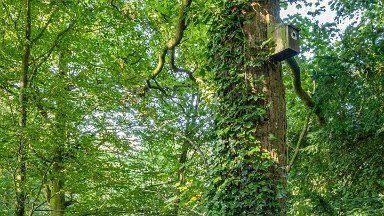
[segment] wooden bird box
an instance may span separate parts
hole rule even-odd
[[[275,24],[274,22],[270,22],[268,25],[268,38],[274,37],[273,38],[273,40],[276,46],[274,52],[271,57],[276,60],[278,61],[282,61],[292,57],[296,55],[300,52],[299,41],[299,33],[300,29],[292,25],[280,24]]]

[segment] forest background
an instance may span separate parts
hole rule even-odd
[[[239,179],[220,177],[216,159],[218,138],[230,133],[232,129],[221,128],[217,116],[222,112],[217,72],[221,66],[213,42],[218,28],[237,21],[238,5],[251,4],[258,1],[142,0],[22,1],[0,0],[0,215],[241,215],[253,215],[238,211],[248,204],[253,211],[273,216],[273,204],[284,206],[279,211],[281,215],[384,215],[384,160],[382,156],[384,149],[384,27],[383,0],[332,0],[328,3],[336,18],[327,22],[317,21],[328,12],[320,0],[278,1],[282,10],[292,6],[305,13],[288,13],[282,21],[300,27],[301,54],[295,58],[300,68],[301,87],[311,99],[313,106],[308,106],[297,93],[291,66],[283,62],[282,67],[287,116],[287,164],[284,168],[287,182],[280,192],[274,191],[274,182],[259,180],[269,178],[271,164],[263,159],[260,163],[258,181],[252,183],[257,193],[249,199],[249,188],[232,187],[255,173],[244,173],[238,155],[228,165],[227,177],[235,169],[241,170]],[[246,106],[235,109],[246,109],[262,117],[264,110]],[[244,118],[224,120],[229,122],[241,121],[242,127],[251,127]],[[260,157],[271,157],[252,147],[245,155],[260,153]],[[228,38],[237,36],[238,31],[227,31]],[[271,50],[270,40],[260,45]],[[258,67],[260,62],[252,62],[251,67]],[[258,203],[246,203],[254,198]],[[237,81],[245,75],[237,74]],[[340,27],[345,20],[352,21]],[[272,134],[267,140],[276,139]]]

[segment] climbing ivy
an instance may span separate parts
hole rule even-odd
[[[245,24],[252,14],[243,12],[249,10],[249,2],[241,0],[223,3],[213,16],[211,27],[209,31],[210,42],[207,48],[209,60],[208,70],[212,71],[214,75],[213,83],[216,98],[215,125],[219,142],[215,143],[209,176],[209,180],[205,198],[208,215],[275,215],[279,210],[279,192],[276,188],[273,176],[274,168],[276,164],[268,152],[262,150],[261,143],[257,138],[256,131],[258,124],[264,121],[267,105],[265,105],[265,95],[256,90],[265,77],[248,76],[247,71],[248,67],[260,67],[266,59],[270,52],[268,41],[259,43],[259,47],[250,47],[243,30]],[[253,56],[249,55],[251,49],[257,50]]]

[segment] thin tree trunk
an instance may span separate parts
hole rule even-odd
[[[180,203],[180,198],[181,192],[179,188],[181,186],[185,185],[185,166],[184,168],[187,158],[187,154],[189,149],[189,145],[191,145],[185,140],[183,140],[182,148],[181,153],[179,160],[179,164],[182,166],[178,171],[177,176],[177,180],[179,184],[178,188],[176,190],[176,194],[177,198],[174,203],[174,206],[172,215],[176,216],[179,215]]]
[[[23,216],[25,212],[26,192],[25,184],[26,178],[26,160],[28,151],[27,150],[27,139],[26,135],[27,119],[27,93],[26,93],[28,82],[28,75],[30,52],[30,44],[31,22],[31,4],[30,0],[24,0],[25,31],[25,35],[23,49],[22,65],[20,73],[20,91],[19,98],[20,108],[19,119],[19,123],[21,134],[19,141],[18,153],[17,158],[17,168],[15,174],[15,184],[16,194],[15,215],[17,216]]]
[[[198,96],[195,94],[193,94],[190,101],[190,108],[188,113],[192,116],[190,117],[187,116],[187,122],[185,128],[185,133],[184,131],[185,137],[186,137],[190,139],[194,136],[195,131],[194,128],[196,125],[197,111],[199,104],[198,100]],[[179,159],[179,163],[183,167],[179,169],[178,175],[178,179],[180,186],[184,186],[186,183],[185,173],[186,171],[185,163],[187,162],[187,157],[190,146],[190,144],[187,140],[183,139],[183,142],[181,152]],[[175,202],[175,206],[173,210],[173,214],[176,216],[179,215],[180,203],[180,198],[177,198]],[[180,191],[177,187],[176,194],[176,196],[180,196]]]
[[[60,216],[64,215],[66,206],[65,203],[65,194],[63,190],[64,184],[65,183],[64,166],[63,162],[65,151],[65,144],[67,140],[66,136],[67,132],[66,126],[67,118],[66,116],[68,99],[68,93],[69,89],[67,83],[65,83],[66,77],[66,69],[65,64],[64,55],[65,54],[61,53],[59,59],[59,78],[64,82],[57,84],[61,87],[58,88],[60,92],[58,93],[59,97],[57,98],[56,127],[56,150],[53,162],[52,171],[51,186],[51,190],[50,207],[52,211],[51,214],[53,216]]]
[[[65,195],[63,190],[64,182],[63,167],[62,162],[63,158],[62,154],[62,150],[58,150],[57,154],[54,161],[52,172],[54,176],[52,180],[50,181],[52,182],[51,186],[51,190],[50,207],[52,211],[51,214],[53,216],[60,216],[64,215],[66,206],[65,205]]]
[[[64,170],[63,161],[64,148],[62,147],[58,147],[55,156],[52,168],[52,174],[53,176],[51,180],[51,192],[50,203],[49,203],[51,211],[51,215],[54,216],[60,216],[64,215],[66,206],[65,205],[65,195],[63,189],[64,183],[65,181],[63,171]],[[58,143],[58,145],[64,145],[64,143]]]

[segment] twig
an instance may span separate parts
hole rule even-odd
[[[169,134],[177,136],[185,140],[194,147],[197,152],[198,152],[201,159],[204,163],[205,166],[208,170],[209,166],[209,165],[206,158],[204,153],[203,152],[197,144],[187,137],[177,132],[172,132],[162,128],[157,128],[156,130],[165,132]]]

